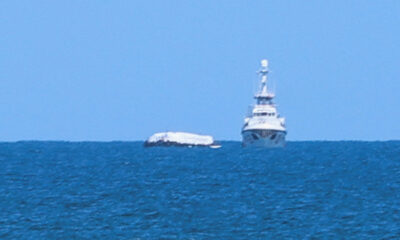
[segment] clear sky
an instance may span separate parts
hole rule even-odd
[[[155,132],[168,130],[187,131],[212,135],[217,139],[240,140],[240,131],[248,106],[254,102],[252,98],[258,78],[256,74],[261,58],[267,58],[270,63],[270,78],[276,89],[278,109],[287,120],[288,140],[377,140],[400,139],[400,1],[299,1],[236,1],[232,0],[170,1],[165,0],[153,1],[88,1],[76,0],[60,1],[2,0],[0,4],[0,141],[29,140],[143,140]]]

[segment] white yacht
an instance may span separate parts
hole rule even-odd
[[[272,100],[276,96],[267,90],[268,61],[264,59],[261,62],[261,70],[258,72],[261,76],[261,83],[259,91],[255,94],[256,104],[250,108],[252,109],[244,121],[244,125],[242,129],[242,145],[245,146],[274,147],[281,147],[285,146],[285,138],[286,134],[285,119],[279,116],[275,105]]]

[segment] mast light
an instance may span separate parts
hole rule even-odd
[[[262,60],[261,61],[261,65],[263,68],[267,68],[268,66],[268,60],[264,59]]]

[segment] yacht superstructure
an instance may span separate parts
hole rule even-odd
[[[242,146],[248,146],[273,147],[283,147],[285,144],[286,129],[285,124],[285,119],[279,116],[276,106],[273,102],[274,94],[268,91],[267,85],[268,65],[268,61],[264,59],[261,62],[261,70],[258,72],[261,76],[261,82],[259,91],[255,94],[256,104],[252,106],[249,115],[245,118],[242,130]]]

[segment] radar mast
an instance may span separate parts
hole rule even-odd
[[[257,104],[270,104],[272,99],[274,98],[274,94],[268,92],[267,83],[267,77],[269,72],[268,67],[268,60],[264,59],[262,60],[261,61],[261,68],[258,72],[261,76],[261,82],[259,92],[256,94],[255,94],[254,98],[257,99]]]

